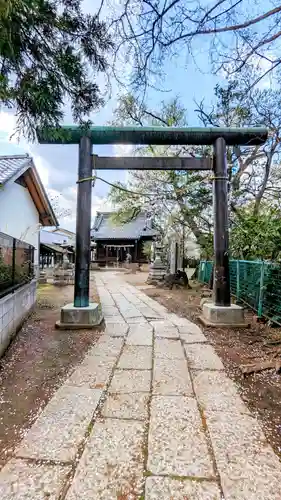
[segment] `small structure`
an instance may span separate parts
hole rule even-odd
[[[61,286],[72,285],[74,284],[74,264],[70,263],[66,255],[64,255],[62,264],[56,266],[53,272],[53,284],[57,286]]]
[[[42,270],[47,267],[48,268],[52,268],[58,264],[62,265],[63,261],[63,256],[66,252],[66,251],[57,245],[44,243],[40,242],[40,267]]]
[[[35,304],[36,298],[36,288],[37,280],[33,278],[38,276],[39,252],[39,226],[57,226],[58,222],[52,208],[35,166],[32,158],[27,155],[14,155],[12,156],[0,156],[0,326],[0,357],[22,323]]]
[[[55,244],[60,246],[62,249],[66,250],[67,257],[70,263],[75,263],[75,240],[76,236],[74,232],[65,229],[60,227],[58,227],[54,229],[50,232],[54,235],[54,240],[53,240]]]
[[[66,256],[69,262],[74,263],[75,259],[75,233],[59,228],[57,228],[50,231],[44,230],[40,230],[40,265],[41,269],[50,268],[54,268],[58,264],[62,265],[63,261],[63,257]]]
[[[175,274],[179,270],[184,270],[185,265],[188,260],[196,260],[200,259],[200,254],[201,252],[200,247],[196,241],[195,236],[191,233],[187,234],[181,233],[174,231],[170,231],[172,232],[168,235],[169,247],[169,253],[170,273]]]
[[[148,259],[143,250],[143,244],[148,241],[152,242],[157,237],[158,233],[152,226],[151,220],[148,220],[145,213],[141,213],[133,220],[124,224],[117,224],[112,220],[114,213],[110,212],[98,212],[95,219],[93,227],[91,231],[91,238],[94,245],[91,254],[91,262],[96,263],[100,266],[114,266],[118,267],[129,260],[129,255],[131,256],[130,263],[147,263]]]
[[[159,282],[163,281],[167,271],[166,270],[166,266],[163,264],[161,256],[162,251],[162,247],[160,243],[159,243],[155,245],[155,258],[152,264],[150,265],[149,274],[147,281],[148,284],[154,284],[155,282]]]

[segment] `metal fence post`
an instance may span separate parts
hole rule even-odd
[[[15,282],[15,266],[16,248],[16,240],[17,239],[13,238],[12,255],[12,286],[14,286]]]
[[[262,261],[261,266],[260,285],[259,293],[258,310],[258,317],[262,317],[263,305],[263,300],[264,282],[264,270],[265,268],[264,261]]]
[[[206,279],[206,272],[207,266],[207,262],[205,259],[204,263],[203,274],[203,283],[205,283]]]
[[[29,278],[34,277],[34,247],[30,246],[29,253],[30,258],[29,263]]]
[[[237,260],[236,263],[236,299],[239,300],[240,294],[240,273],[239,264],[239,260]]]

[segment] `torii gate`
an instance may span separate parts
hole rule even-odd
[[[214,275],[213,298],[215,308],[231,308],[229,265],[228,204],[226,145],[254,146],[263,144],[266,140],[268,133],[266,128],[259,127],[253,128],[221,128],[217,127],[205,128],[147,127],[103,127],[95,126],[84,129],[78,126],[65,126],[58,129],[44,129],[37,132],[39,143],[52,144],[79,144],[78,188],[77,199],[76,250],[74,300],[72,307],[72,316],[76,309],[89,308],[90,247],[92,174],[92,169],[169,170],[213,170],[214,242]],[[92,154],[92,146],[103,144],[166,145],[213,145],[213,158],[159,157],[123,157],[99,157]]]

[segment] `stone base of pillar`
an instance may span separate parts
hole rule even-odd
[[[73,302],[62,307],[61,312],[61,316],[60,320],[56,322],[55,327],[61,329],[67,330],[88,329],[97,328],[102,322],[104,318],[102,312],[101,305],[97,303],[91,303],[86,307],[74,307]]]
[[[245,321],[244,313],[244,309],[240,306],[233,304],[227,307],[221,306],[217,306],[213,303],[208,301],[202,304],[202,314],[199,319],[204,324],[202,325],[210,327],[231,328],[236,327],[242,328],[246,328],[250,325]]]

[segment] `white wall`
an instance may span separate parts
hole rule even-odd
[[[36,267],[39,263],[39,215],[37,210],[27,188],[13,182],[5,185],[0,191],[0,231],[34,246],[35,249],[34,260]]]
[[[1,357],[20,327],[23,322],[32,310],[36,301],[36,280],[34,280],[29,283],[21,287],[10,294],[0,299],[0,357]]]

